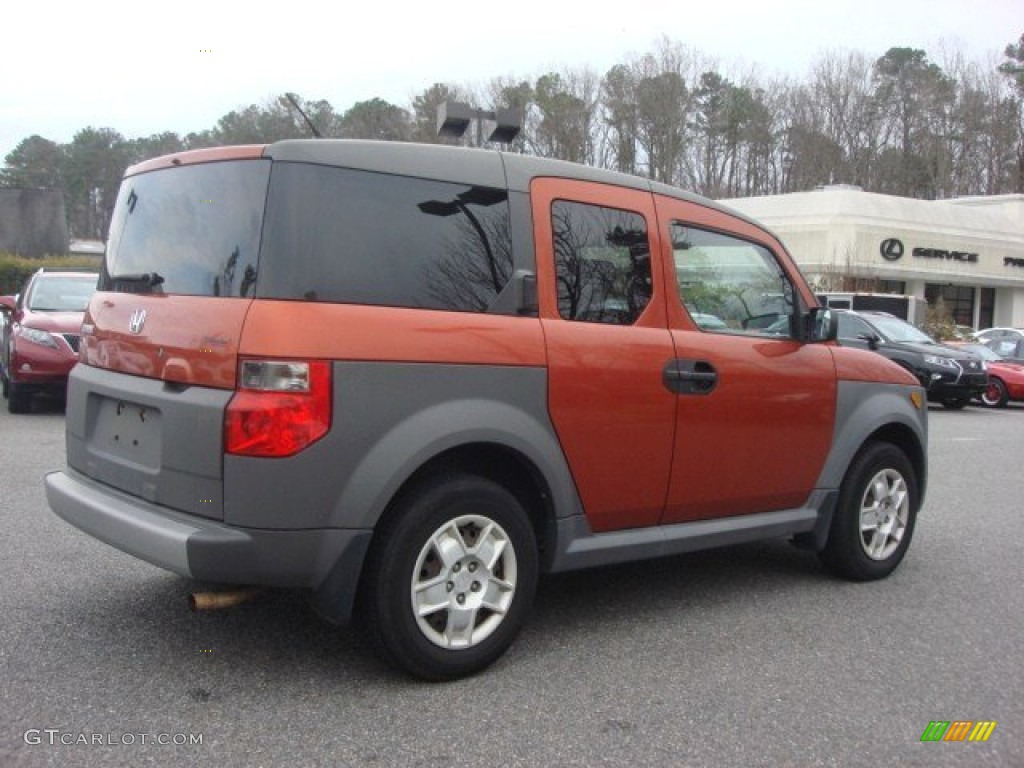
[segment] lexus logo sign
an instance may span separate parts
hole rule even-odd
[[[890,238],[882,241],[880,248],[880,252],[883,258],[889,261],[895,261],[900,259],[904,253],[904,248],[903,243],[898,239]]]

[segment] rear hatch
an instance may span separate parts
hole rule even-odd
[[[234,391],[242,326],[255,288],[262,221],[271,161],[261,158],[262,146],[226,150],[205,150],[164,158],[128,169],[113,214],[102,276],[83,322],[79,365],[73,370],[67,410],[68,463],[76,470],[123,491],[184,512],[223,519],[222,487],[224,410]]]

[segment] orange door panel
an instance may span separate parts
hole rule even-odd
[[[664,521],[670,523],[799,507],[813,488],[831,444],[835,397],[835,370],[828,349],[820,345],[806,345],[790,340],[758,340],[692,330],[673,330],[678,358],[706,361],[717,373],[717,386],[707,395],[680,395],[673,468]]]
[[[660,252],[651,194],[608,186],[552,179],[537,179],[531,187],[538,269],[538,295],[549,365],[549,410],[579,491],[590,525],[596,532],[657,524],[663,512],[672,457],[676,398],[663,384],[663,370],[674,354],[665,314],[663,272],[658,262]],[[649,301],[632,324],[618,324],[606,316],[601,322],[564,319],[559,309],[552,210],[557,200],[631,212],[645,221],[652,276]],[[615,299],[603,298],[603,305],[617,306]],[[635,236],[632,254],[637,254]]]
[[[592,528],[598,531],[657,524],[662,513],[671,463],[675,408],[674,396],[663,387],[660,371],[672,354],[668,333],[652,329],[608,327],[557,320],[543,320],[549,353],[549,406],[552,419],[572,471]]]
[[[806,303],[811,297],[780,244],[754,226],[699,205],[658,197],[656,202],[663,239],[664,280],[674,288],[667,292],[667,313],[680,368],[708,378],[692,382],[692,391],[679,393],[672,473],[663,523],[672,523],[761,512],[797,507],[804,503],[814,486],[831,445],[836,395],[835,368],[828,348],[762,332],[698,326],[683,305],[676,282],[675,252],[669,232],[672,221],[741,238],[766,248],[790,278],[795,291]]]

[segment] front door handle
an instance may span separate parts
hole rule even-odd
[[[667,389],[675,394],[707,395],[715,389],[718,381],[718,375],[715,369],[709,362],[701,360],[677,359],[669,360],[663,370],[663,382]]]

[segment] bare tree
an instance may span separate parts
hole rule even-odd
[[[809,86],[803,85],[792,89],[787,100],[787,112],[784,129],[785,141],[784,157],[785,169],[783,191],[806,190],[821,185],[841,181],[844,155],[842,146],[822,130],[824,119],[823,111],[814,91]]]
[[[548,73],[539,77],[533,88],[532,106],[535,111],[526,143],[535,154],[593,165],[596,159],[596,140],[597,112],[600,93],[600,80],[592,70],[582,69]]]
[[[585,67],[492,79],[483,86],[437,83],[412,97],[409,109],[375,98],[356,103],[340,115],[327,101],[284,96],[227,112],[212,128],[182,136],[169,132],[128,140],[112,129],[85,129],[68,145],[59,145],[37,136],[26,138],[7,158],[0,184],[63,185],[73,232],[101,233],[116,180],[126,164],[167,152],[225,144],[262,143],[311,135],[304,112],[323,136],[460,143],[436,137],[437,110],[447,98],[485,108],[516,107],[524,109],[524,128],[510,149],[608,168],[694,189],[713,197],[778,193],[834,183],[852,183],[871,191],[927,198],[1024,191],[1024,36],[1006,47],[1003,61],[971,62],[959,50],[939,50],[935,61],[923,50],[893,47],[875,61],[858,51],[824,53],[814,65],[809,78],[765,81],[757,70],[736,76],[676,41],[662,37],[649,52],[629,57],[600,76]]]
[[[688,139],[687,124],[693,108],[695,72],[700,69],[701,64],[696,55],[679,44],[663,38],[655,53],[646,55],[633,63],[637,112],[637,142],[639,146],[638,168],[646,167],[647,175],[655,180],[670,183],[676,182],[683,160]]]
[[[1006,104],[1008,112],[1013,113],[1009,117],[1013,116],[1017,134],[1016,159],[1016,169],[1015,192],[1024,193],[1024,104],[1024,39],[1023,33],[1018,42],[1007,45],[1004,52],[1006,59],[999,67],[999,72],[1011,80],[1016,93],[1015,97]]]
[[[861,52],[827,53],[813,67],[808,93],[815,105],[810,118],[820,129],[831,145],[840,149],[841,159],[828,167],[831,180],[859,185],[867,189],[874,184],[875,161],[884,139],[884,113],[875,93],[872,62]]]
[[[33,135],[21,141],[17,146],[5,159],[6,165],[0,172],[0,183],[6,187],[43,188],[59,188],[63,186],[63,153],[61,145],[37,135]]]
[[[394,141],[409,140],[413,129],[412,119],[407,111],[378,98],[359,102],[346,111],[340,121],[340,135],[345,138],[368,139]]]
[[[637,79],[635,69],[620,63],[608,71],[602,80],[601,88],[603,112],[602,120],[607,130],[609,149],[607,166],[624,173],[635,173],[637,169],[638,133]]]
[[[938,193],[939,172],[936,148],[948,126],[948,118],[953,96],[953,83],[937,65],[931,62],[923,50],[907,48],[892,48],[876,61],[874,69],[875,95],[885,116],[888,129],[886,145],[880,157],[882,175],[877,181],[878,190],[913,197],[935,198]]]

